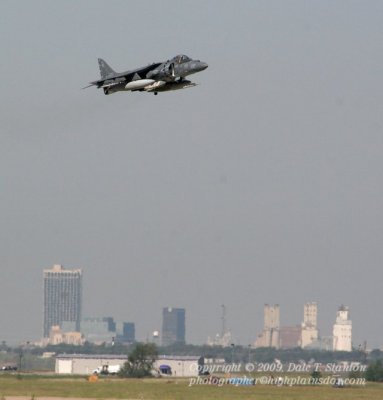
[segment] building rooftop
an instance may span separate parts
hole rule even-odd
[[[46,273],[82,273],[82,270],[80,269],[65,269],[62,265],[58,264],[56,264],[50,269],[44,269],[43,272]]]
[[[198,356],[192,356],[174,355],[159,355],[157,358],[161,360],[165,359],[170,360],[178,360],[183,361],[181,360],[189,361],[198,360],[202,357]]]
[[[125,360],[127,359],[127,355],[115,354],[79,354],[73,353],[75,354],[70,354],[62,353],[64,354],[59,354],[55,357],[58,359],[71,359],[75,358],[88,359],[118,359]]]
[[[57,359],[75,359],[73,358],[82,359],[117,359],[126,360],[128,355],[114,354],[79,354],[73,353],[75,354],[69,354],[63,353],[56,356]],[[159,355],[158,358],[159,360],[168,359],[166,360],[192,361],[199,360],[201,356],[192,356],[170,355]]]

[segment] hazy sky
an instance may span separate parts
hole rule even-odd
[[[113,316],[118,320],[135,321],[137,337],[142,340],[155,329],[160,329],[162,306],[186,307],[188,342],[201,343],[220,330],[220,304],[227,305],[227,322],[237,343],[251,344],[263,327],[263,303],[280,303],[282,324],[298,325],[303,317],[303,302],[318,301],[320,333],[329,336],[340,303],[350,306],[355,346],[367,339],[369,347],[383,346],[382,288],[383,280],[383,1],[69,1],[28,1],[0,0],[0,74],[2,78],[0,102],[0,340],[14,341],[38,339],[42,333],[42,270],[55,264],[84,269],[84,316]],[[79,89],[99,76],[97,57],[103,57],[117,72],[170,58],[180,52],[209,63],[209,69],[192,77],[198,87],[155,95],[144,93],[119,93],[107,96],[95,88]]]

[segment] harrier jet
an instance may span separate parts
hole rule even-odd
[[[91,82],[87,87],[95,86],[102,89],[106,95],[121,91],[141,91],[152,92],[156,95],[160,92],[182,89],[195,86],[197,85],[184,77],[204,70],[209,66],[199,60],[193,60],[185,55],[178,55],[173,58],[164,62],[154,63],[150,65],[120,73],[115,72],[104,60],[98,58],[101,79]]]

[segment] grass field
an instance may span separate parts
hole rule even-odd
[[[383,384],[368,384],[364,386],[357,386],[337,389],[330,386],[297,386],[289,387],[285,386],[279,387],[267,385],[262,385],[237,387],[230,385],[221,386],[203,385],[189,387],[189,381],[185,379],[174,380],[158,379],[101,379],[96,382],[89,382],[84,378],[71,378],[18,375],[0,376],[0,398],[4,399],[11,396],[25,396],[36,399],[43,397],[87,398],[108,399],[160,399],[171,400],[218,399],[291,400],[335,400],[339,399],[356,400],[383,400]]]

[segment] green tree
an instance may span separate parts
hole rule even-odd
[[[311,384],[315,385],[320,383],[320,380],[322,376],[321,372],[315,369],[314,369],[311,374]]]
[[[153,364],[158,356],[158,351],[156,345],[152,343],[137,343],[128,357],[128,360],[123,366],[119,373],[120,377],[131,377],[140,378],[150,376],[153,368]]]
[[[366,380],[368,381],[383,382],[383,365],[381,360],[377,360],[377,361],[371,363],[368,367],[366,371]]]

